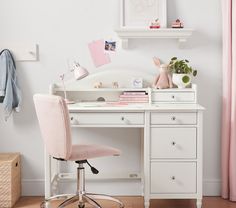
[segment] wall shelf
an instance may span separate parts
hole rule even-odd
[[[192,36],[192,34],[194,30],[189,28],[177,29],[168,28],[160,29],[146,29],[128,28],[123,28],[115,30],[119,37],[121,38],[122,42],[122,48],[127,49],[128,47],[129,38],[130,39],[140,39],[159,38],[166,38],[177,39],[179,43],[180,48],[184,42],[185,43],[190,36]]]

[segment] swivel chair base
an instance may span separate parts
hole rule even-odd
[[[65,200],[57,207],[60,208],[66,208],[67,206],[76,202],[78,202],[78,208],[85,208],[86,203],[91,205],[96,208],[102,208],[102,206],[95,200],[108,200],[117,203],[119,206],[119,208],[124,208],[124,204],[119,200],[107,195],[95,194],[90,193],[86,193],[85,188],[85,175],[83,163],[87,163],[90,165],[86,160],[84,161],[77,161],[75,162],[79,164],[79,167],[77,169],[77,192],[75,195],[71,194],[65,194],[53,196],[46,199],[42,202],[40,207],[43,208],[50,208],[50,202],[54,201],[55,200]],[[94,168],[90,166],[92,171],[92,173],[94,169],[98,172],[95,168]]]

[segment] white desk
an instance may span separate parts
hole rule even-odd
[[[202,204],[202,138],[203,112],[204,108],[196,103],[196,85],[192,89],[180,89],[158,90],[144,89],[149,92],[150,100],[149,104],[123,105],[125,106],[103,103],[79,103],[68,105],[69,109],[72,127],[78,128],[82,127],[86,128],[95,127],[107,128],[111,127],[134,128],[139,128],[143,129],[142,156],[142,168],[140,176],[142,180],[144,201],[145,208],[148,208],[150,199],[196,199],[196,207],[200,208]],[[54,183],[58,178],[58,169],[56,164],[46,155],[45,178],[45,193],[46,197],[51,195]],[[98,93],[100,97],[102,92],[107,93],[106,89],[99,90],[94,89],[80,90],[71,88],[71,98],[78,91],[81,96],[85,90],[86,92]],[[60,90],[54,86],[50,93],[56,94],[60,94]],[[114,92],[119,92],[119,89],[115,89]],[[113,89],[107,89],[111,93]]]

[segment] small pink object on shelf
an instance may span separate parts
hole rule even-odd
[[[125,91],[127,92],[123,92],[119,97],[119,102],[124,103],[148,103],[149,99],[149,98],[148,94],[144,91],[135,91],[137,92],[131,91]]]
[[[181,23],[180,19],[176,19],[173,23],[172,21],[172,28],[184,28],[184,26],[182,22]]]
[[[154,20],[156,21],[152,21],[150,26],[148,27],[151,29],[156,29],[160,28],[160,24],[159,19]]]

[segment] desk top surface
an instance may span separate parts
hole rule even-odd
[[[107,102],[109,103],[103,102],[83,102],[81,103],[70,104],[69,103],[68,108],[70,112],[83,112],[94,111],[101,112],[112,111],[116,112],[133,111],[142,111],[140,112],[147,111],[201,111],[205,109],[205,108],[198,104],[125,104],[115,103]]]

